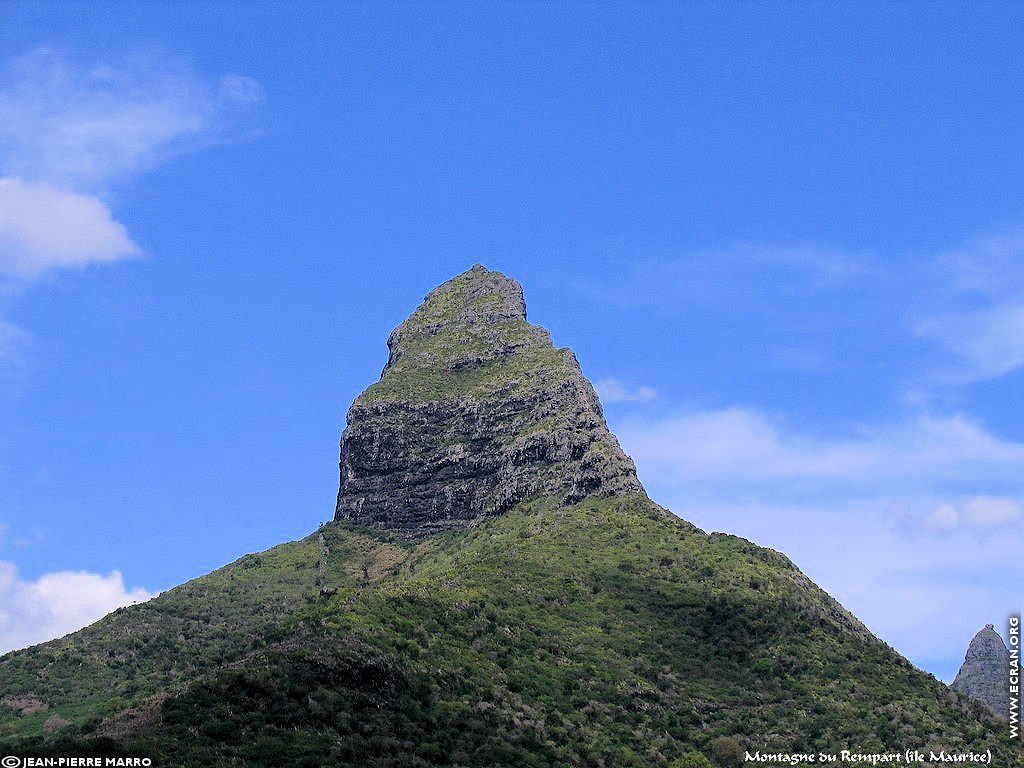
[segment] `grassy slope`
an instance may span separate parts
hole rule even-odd
[[[416,545],[390,540],[387,533],[329,525],[329,582],[338,593],[321,597],[316,591],[316,536],[252,556],[71,636],[0,660],[0,695],[31,693],[53,706],[47,713],[5,719],[11,738],[31,737],[54,712],[76,723],[61,732],[70,738],[109,735],[134,745],[136,753],[163,755],[183,764],[524,765],[660,765],[697,748],[727,765],[731,748],[802,750],[994,747],[1005,765],[1012,764],[996,723],[888,649],[780,555],[731,536],[705,534],[640,498],[588,501],[571,509],[538,506],[501,517],[473,530],[439,536]],[[49,741],[38,746],[43,753],[59,748]],[[165,689],[170,698],[145,701]]]

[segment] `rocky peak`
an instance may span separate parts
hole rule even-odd
[[[598,398],[571,351],[555,349],[546,330],[528,323],[522,288],[516,281],[478,265],[431,291],[419,308],[393,332],[388,342],[390,356],[379,381],[367,389],[350,408],[341,448],[341,484],[335,517],[404,531],[415,536],[466,525],[505,512],[519,502],[545,495],[569,504],[591,495],[643,493],[633,465],[606,426]]]
[[[545,330],[527,323],[525,302],[521,285],[497,272],[488,271],[480,265],[474,265],[469,271],[443,284],[427,295],[424,301],[408,319],[393,331],[388,341],[390,356],[383,375],[408,369],[455,368],[511,354],[527,346],[550,345],[552,341]]]
[[[1001,637],[995,630],[993,624],[988,624],[974,636],[967,651],[964,663],[952,685],[953,689],[957,690],[977,700],[1001,717],[1008,718],[1009,706],[1009,653]]]

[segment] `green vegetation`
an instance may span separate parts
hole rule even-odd
[[[424,365],[399,365],[389,369],[387,375],[364,392],[360,399],[365,402],[412,399],[419,401],[454,399],[464,396],[509,395],[519,390],[540,385],[549,386],[569,379],[572,372],[564,357],[564,353],[549,346],[533,348],[503,357],[481,356],[479,360],[469,359],[456,366]],[[476,341],[466,333],[466,338],[461,340],[446,339],[444,343],[455,343],[464,354]],[[428,360],[434,361],[439,352],[424,353]]]
[[[316,590],[318,549],[315,536],[251,556],[142,605],[123,610],[75,635],[0,659],[2,696],[32,696],[49,705],[48,711],[21,716],[8,706],[0,714],[0,754],[81,754],[84,748],[152,755],[159,765],[560,766],[729,766],[747,749],[794,751],[992,748],[1005,766],[1016,756],[993,719],[896,655],[777,553],[725,534],[706,535],[639,496],[586,501],[569,509],[539,502],[468,530],[408,544],[384,532],[336,523],[326,527],[328,596]],[[44,737],[43,723],[55,713],[72,724]]]
[[[574,372],[563,351],[554,349],[546,331],[527,322],[522,312],[520,287],[502,275],[484,270],[472,270],[452,279],[433,292],[393,334],[389,343],[392,353],[385,375],[359,398],[365,403],[411,399],[417,402],[458,398],[468,395],[508,394],[517,389],[566,381]]]

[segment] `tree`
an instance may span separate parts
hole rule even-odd
[[[723,768],[734,768],[743,764],[744,760],[744,751],[742,747],[734,738],[726,736],[720,736],[712,741],[710,745],[710,750],[714,764]]]
[[[670,764],[670,768],[712,768],[711,762],[702,752],[696,751],[691,751],[682,757],[675,760]]]

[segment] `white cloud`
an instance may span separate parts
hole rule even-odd
[[[93,190],[146,170],[176,154],[191,151],[225,139],[245,109],[262,100],[262,90],[254,80],[231,74],[212,84],[181,63],[151,56],[135,56],[115,64],[102,63],[89,67],[75,66],[51,51],[41,49],[13,61],[0,84],[0,168],[5,174],[79,190]]]
[[[627,389],[622,383],[615,379],[603,379],[595,383],[595,388],[603,403],[622,402],[645,402],[655,400],[659,398],[658,392],[653,388],[648,386],[640,386],[632,390]]]
[[[96,573],[63,571],[45,574],[34,582],[21,581],[16,568],[11,562],[0,561],[0,653],[24,647],[60,637],[90,624],[119,607],[150,599],[155,595],[141,588],[127,590],[120,572],[114,571],[105,576]]]
[[[955,504],[945,502],[933,508],[931,512],[920,519],[920,525],[922,529],[929,531],[949,531],[956,528],[960,520],[960,514]]]
[[[676,480],[722,480],[733,483],[803,479],[839,481],[859,484],[884,480],[926,480],[941,472],[948,477],[963,477],[966,473],[1024,471],[1024,444],[1002,440],[960,414],[948,417],[923,417],[886,427],[860,430],[845,438],[826,438],[786,430],[783,422],[752,409],[732,408],[691,413],[664,420],[626,420],[616,432],[639,466],[652,473]]]
[[[968,525],[981,529],[988,529],[1011,524],[1021,520],[1024,515],[1024,511],[1019,503],[1011,499],[986,496],[979,496],[968,499],[964,502],[961,509],[961,516]]]
[[[912,532],[921,532],[935,534],[947,534],[957,531],[965,530],[982,536],[1001,528],[1017,524],[1024,518],[1024,510],[1018,502],[1010,498],[982,495],[963,498],[956,501],[945,501],[933,506],[926,514],[916,515],[903,509],[894,509],[893,515],[899,525],[905,530]]]
[[[62,190],[45,183],[29,184],[17,179],[0,179],[0,273],[25,278],[33,278],[52,269],[84,266],[89,264],[107,262],[138,255],[140,250],[130,239],[124,227],[113,220],[111,212],[95,197]]]

